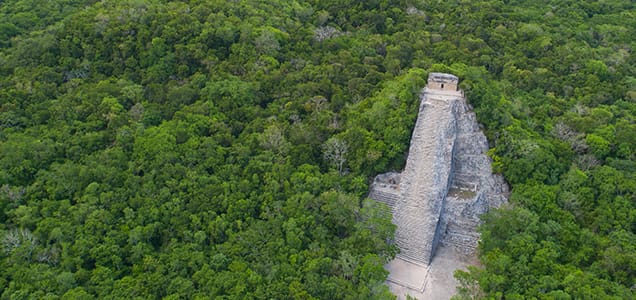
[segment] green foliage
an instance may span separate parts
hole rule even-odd
[[[427,72],[442,71],[456,74],[489,139],[496,171],[503,174],[512,186],[511,206],[484,216],[480,268],[457,274],[463,285],[460,297],[513,298],[632,298],[635,274],[636,190],[636,86],[632,36],[636,36],[635,5],[629,1],[464,1],[460,2],[400,1],[138,1],[6,0],[0,6],[0,285],[1,298],[114,298],[137,299],[160,298],[384,299],[392,297],[382,283],[387,275],[381,265],[397,251],[391,244],[394,229],[387,207],[364,199],[369,181],[376,173],[402,169]],[[346,146],[337,158],[324,152],[335,140]]]
[[[363,201],[371,171],[352,170],[345,162],[333,172],[321,146],[338,137],[348,123],[349,106],[379,92],[380,83],[390,85],[400,66],[387,73],[380,47],[383,37],[367,42],[366,24],[355,25],[362,30],[354,36],[348,34],[318,42],[314,39],[313,8],[311,3],[120,1],[23,1],[4,3],[1,8],[0,83],[0,209],[2,246],[0,276],[3,298],[60,298],[69,299],[112,298],[306,298],[327,299],[350,298],[392,298],[382,283],[387,274],[381,266],[397,252],[390,243],[394,230],[388,209],[374,202]],[[424,80],[418,77],[405,92],[401,85],[392,90],[403,102],[414,103]],[[399,138],[401,148],[408,144],[408,132],[401,129]],[[382,27],[383,14],[375,13],[376,26]],[[389,160],[399,160],[402,152],[394,152]],[[352,155],[342,151],[343,163]]]
[[[485,129],[492,148],[489,153],[494,162],[494,170],[503,174],[512,187],[511,206],[484,215],[480,248],[483,268],[456,275],[460,281],[459,298],[483,297],[488,298],[557,298],[561,299],[598,298],[618,299],[633,298],[634,275],[633,260],[623,261],[621,234],[627,234],[634,246],[636,200],[633,187],[636,176],[633,164],[632,130],[627,124],[634,121],[633,89],[634,59],[623,50],[631,48],[632,42],[624,34],[634,34],[634,22],[622,20],[621,16],[633,16],[636,7],[628,1],[593,2],[582,4],[564,1],[558,2],[560,9],[553,9],[545,2],[530,2],[509,1],[503,4],[490,1],[477,1],[460,5],[424,2],[414,5],[425,24],[418,27],[428,29],[431,43],[437,43],[446,55],[433,55],[438,61],[429,64],[431,70],[456,73],[462,80],[461,84]],[[611,265],[614,260],[622,261],[623,270],[601,270],[598,265]],[[433,26],[455,25],[438,29]],[[423,54],[415,59],[427,60]],[[607,246],[619,252],[606,251]],[[481,289],[474,290],[476,282]],[[618,274],[628,274],[629,279]]]

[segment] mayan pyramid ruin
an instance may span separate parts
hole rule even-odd
[[[387,204],[393,211],[393,223],[397,225],[395,241],[401,252],[387,267],[390,272],[388,281],[415,294],[424,292],[438,247],[452,248],[459,256],[474,257],[479,237],[476,228],[479,223],[479,216],[494,207],[498,207],[506,201],[507,186],[501,176],[492,174],[490,158],[486,155],[488,143],[477,122],[476,117],[467,103],[463,91],[458,88],[459,79],[454,75],[442,73],[430,73],[427,85],[421,95],[418,117],[413,132],[405,169],[400,173],[386,173],[377,176],[372,185],[369,197]]]

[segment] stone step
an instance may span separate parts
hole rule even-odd
[[[382,191],[377,189],[373,189],[369,195],[369,198],[387,204],[389,207],[394,208],[396,203],[399,199],[399,194],[395,193],[385,192],[387,191]]]
[[[447,234],[441,242],[444,246],[445,245],[451,246],[457,249],[461,249],[465,253],[475,253],[478,246],[479,236],[468,235],[460,234]]]
[[[447,225],[446,232],[443,243],[448,245],[452,245],[458,248],[471,248],[471,251],[475,249],[477,246],[480,235],[476,230],[477,225],[478,227],[478,222],[470,220],[454,220]]]
[[[470,228],[470,229],[478,227],[480,225],[480,221],[477,219],[467,217],[463,216],[449,216],[453,218],[449,220],[448,225],[451,228]]]
[[[424,254],[420,256],[416,256],[404,253],[401,253],[396,255],[396,257],[406,261],[410,263],[422,266],[428,266],[429,262],[424,258],[425,256]]]
[[[453,236],[465,238],[469,238],[474,240],[478,240],[480,237],[479,233],[474,232],[470,230],[448,230],[447,228],[446,235],[449,236]]]

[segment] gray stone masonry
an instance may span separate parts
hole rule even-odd
[[[485,154],[488,150],[488,143],[467,103],[462,90],[445,88],[450,84],[457,84],[457,77],[450,74],[434,73],[429,78],[429,83],[422,93],[418,117],[412,134],[412,138],[406,165],[402,173],[389,173],[378,175],[372,185],[369,197],[385,203],[391,207],[393,212],[393,223],[397,225],[395,241],[400,250],[398,258],[420,265],[426,266],[430,264],[440,243],[466,255],[474,255],[479,236],[475,229],[479,223],[479,215],[505,202],[508,188],[501,176],[492,174],[490,158]],[[442,90],[440,79],[445,85]]]

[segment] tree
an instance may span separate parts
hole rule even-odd
[[[461,270],[456,270],[454,273],[454,277],[458,280],[459,284],[456,289],[457,289],[457,295],[453,296],[452,299],[457,300],[474,300],[483,299],[485,295],[481,289],[478,282],[480,270],[473,266],[468,266],[469,272]]]
[[[323,157],[334,167],[335,167],[340,175],[344,175],[344,165],[347,160],[346,156],[348,153],[349,147],[347,142],[337,137],[332,137],[323,144]]]

